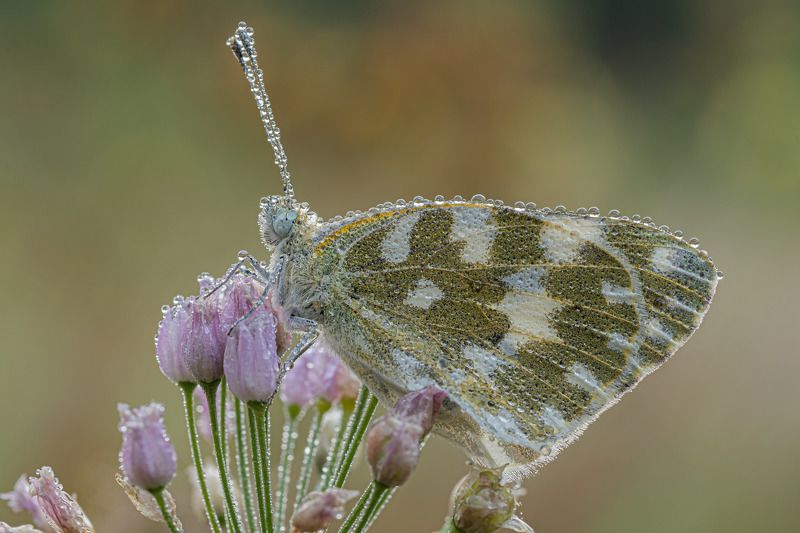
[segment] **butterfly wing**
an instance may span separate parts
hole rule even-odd
[[[591,421],[672,355],[699,325],[712,299],[718,276],[711,259],[688,243],[653,226],[624,219],[510,208],[482,202],[433,202],[381,209],[324,226],[315,240],[314,254],[329,276],[323,323],[326,335],[352,367],[384,401],[391,402],[402,393],[433,384],[448,392],[447,408],[436,430],[465,448],[477,460],[488,465],[511,464],[521,475],[534,470],[575,439]]]

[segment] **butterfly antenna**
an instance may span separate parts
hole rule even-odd
[[[242,67],[258,108],[260,117],[266,131],[267,139],[273,150],[275,157],[275,163],[278,167],[283,184],[284,194],[291,204],[294,196],[290,173],[288,169],[287,158],[280,139],[280,130],[277,126],[265,85],[263,71],[259,68],[253,35],[255,31],[244,22],[240,22],[233,36],[228,39],[226,43],[230,48]]]

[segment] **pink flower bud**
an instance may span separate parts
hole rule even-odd
[[[191,308],[191,323],[188,333],[184,356],[188,368],[197,382],[210,383],[217,381],[223,376],[223,361],[226,338],[222,331],[218,307],[214,298],[204,298],[195,301]]]
[[[64,491],[53,471],[50,467],[45,466],[39,469],[37,473],[38,477],[29,477],[30,493],[41,510],[46,521],[52,529],[60,533],[93,533],[94,529],[91,523],[75,499]]]
[[[193,301],[176,298],[176,304],[172,307],[165,308],[163,319],[159,324],[156,339],[156,355],[159,366],[163,374],[169,379],[176,383],[185,382],[195,382],[194,377],[187,365],[184,355],[188,333],[191,325],[190,309]]]
[[[225,335],[241,319],[255,309],[255,312],[266,311],[274,315],[276,322],[275,335],[277,339],[277,354],[282,354],[292,343],[291,331],[288,325],[288,320],[280,307],[273,305],[271,294],[267,295],[263,302],[261,302],[264,287],[260,282],[247,275],[237,274],[231,278],[227,285],[219,291],[220,325]]]
[[[164,487],[174,478],[176,471],[176,453],[166,433],[163,420],[164,407],[156,403],[132,409],[126,404],[118,404],[120,419],[119,429],[124,437],[120,453],[120,463],[125,476],[132,484],[147,490],[156,490]]]
[[[368,431],[365,446],[367,459],[371,469],[373,477],[376,481],[388,487],[400,486],[407,481],[419,461],[420,441],[423,434],[423,428],[415,421],[388,414],[375,421]]]
[[[397,401],[392,412],[398,417],[410,419],[416,421],[422,428],[424,438],[431,430],[433,426],[434,420],[438,414],[447,393],[433,386],[428,386],[426,388],[406,394]]]
[[[356,491],[333,488],[323,492],[315,491],[308,494],[293,515],[291,520],[293,531],[304,532],[312,532],[324,529],[335,519],[341,518],[345,505],[360,494]]]
[[[271,398],[276,388],[280,362],[276,349],[276,334],[277,320],[270,312],[259,310],[238,325],[231,334],[226,345],[224,360],[224,369],[229,388],[236,397],[243,401],[265,402]]]
[[[324,399],[331,403],[335,403],[344,397],[353,397],[357,396],[360,383],[353,373],[349,370],[326,342],[321,338],[298,360],[286,376],[281,387],[281,398],[284,403],[303,407],[311,404],[317,399]]]
[[[4,493],[0,493],[0,499],[6,500],[11,510],[15,512],[27,512],[30,516],[35,526],[40,529],[49,531],[50,529],[41,510],[35,500],[30,493],[30,487],[27,475],[23,474],[16,482],[12,491]]]

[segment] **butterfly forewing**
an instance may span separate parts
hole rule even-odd
[[[433,384],[449,392],[448,407],[437,430],[464,447],[479,461],[489,464],[510,464],[529,470],[550,458],[580,434],[589,422],[668,358],[698,326],[711,301],[718,277],[712,262],[689,244],[654,227],[621,219],[517,209],[480,203],[452,202],[390,208],[320,227],[315,240],[313,266],[328,285],[323,314],[323,330],[350,364],[386,402],[402,393]]]

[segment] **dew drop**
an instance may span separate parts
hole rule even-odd
[[[724,278],[724,274],[723,271],[719,270],[716,271],[717,278],[721,280],[722,279]]]
[[[613,209],[608,212],[608,216],[614,218],[619,217],[620,215],[620,211],[616,209]]]
[[[471,201],[476,202],[484,202],[486,201],[486,197],[484,195],[480,194],[475,194],[471,199]]]
[[[241,260],[245,259],[249,256],[249,252],[246,250],[240,250],[237,254],[238,259]]]
[[[691,247],[696,248],[700,245],[700,241],[699,238],[693,237],[694,238],[690,238],[688,242]]]
[[[440,203],[444,202],[445,200],[444,196],[440,195],[436,195],[434,199],[435,202]]]
[[[594,206],[593,206],[588,209],[588,214],[591,216],[599,216],[600,214],[600,210],[598,207]]]

